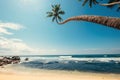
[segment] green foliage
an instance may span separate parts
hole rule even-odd
[[[53,23],[56,19],[57,24],[59,20],[61,22],[63,20],[60,15],[64,15],[65,13],[62,9],[61,11],[61,7],[60,4],[56,4],[58,5],[51,5],[52,9],[50,12],[47,12],[47,17],[52,17],[52,19]]]
[[[85,6],[88,2],[90,9],[93,5],[94,3],[94,5],[98,4],[98,1],[97,0],[77,0],[79,1],[83,1],[82,6]]]
[[[105,3],[109,3],[107,4],[111,3],[120,1],[120,0],[77,0],[80,2],[82,1],[82,6],[85,6],[88,2],[88,4],[90,8],[94,6],[92,5],[94,5],[98,4],[98,6],[100,2],[105,1],[107,2]],[[120,4],[116,4],[118,5],[112,5],[106,7],[110,8],[111,8],[111,9],[116,7],[117,6],[117,11],[120,11]]]

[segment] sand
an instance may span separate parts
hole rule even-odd
[[[69,71],[65,71],[49,70],[45,70],[29,69],[25,69],[25,68],[21,70],[22,69],[16,68],[7,67],[3,68],[0,68],[0,80],[120,80],[120,74],[105,74],[95,73],[85,72]]]

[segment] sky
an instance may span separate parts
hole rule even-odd
[[[51,5],[54,4],[61,4],[61,8],[65,11],[65,15],[62,15],[63,19],[66,19],[73,16],[88,15],[98,15],[105,16],[120,17],[120,12],[118,12],[114,9],[109,9],[105,7],[96,5],[97,6],[93,6],[93,8],[89,8],[88,5],[87,5],[83,7],[82,8],[81,3],[76,0],[0,0],[0,55],[36,55],[36,54],[40,55],[63,54],[101,54],[110,53],[108,54],[115,53],[120,53],[120,30],[115,29],[111,28],[101,25],[88,22],[79,21],[75,22],[75,21],[67,23],[62,25],[58,25],[57,23],[51,21],[51,19],[46,17],[47,16],[46,12],[51,11]]]

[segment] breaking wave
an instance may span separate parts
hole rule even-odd
[[[62,56],[58,57],[50,57],[52,58],[48,57],[34,58],[35,59],[31,58],[29,62],[22,62],[20,65],[27,67],[41,69],[57,70],[63,70],[78,71],[96,72],[113,73],[120,73],[120,58],[74,58],[71,56]]]

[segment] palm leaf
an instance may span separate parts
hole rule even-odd
[[[54,5],[51,5],[52,8],[54,8]]]
[[[57,17],[59,21],[60,21],[64,20],[59,16]]]
[[[53,16],[53,12],[47,12],[48,16],[47,14],[47,17],[52,17]]]
[[[84,5],[90,0],[84,0],[83,4],[82,5],[82,6],[86,6]]]
[[[91,9],[92,5],[92,0],[89,0],[89,6]]]
[[[66,13],[63,11],[59,11],[59,14],[64,15]]]
[[[94,6],[95,5],[99,3],[98,1],[94,0],[93,1]]]
[[[53,17],[52,20],[53,23],[56,17]]]

